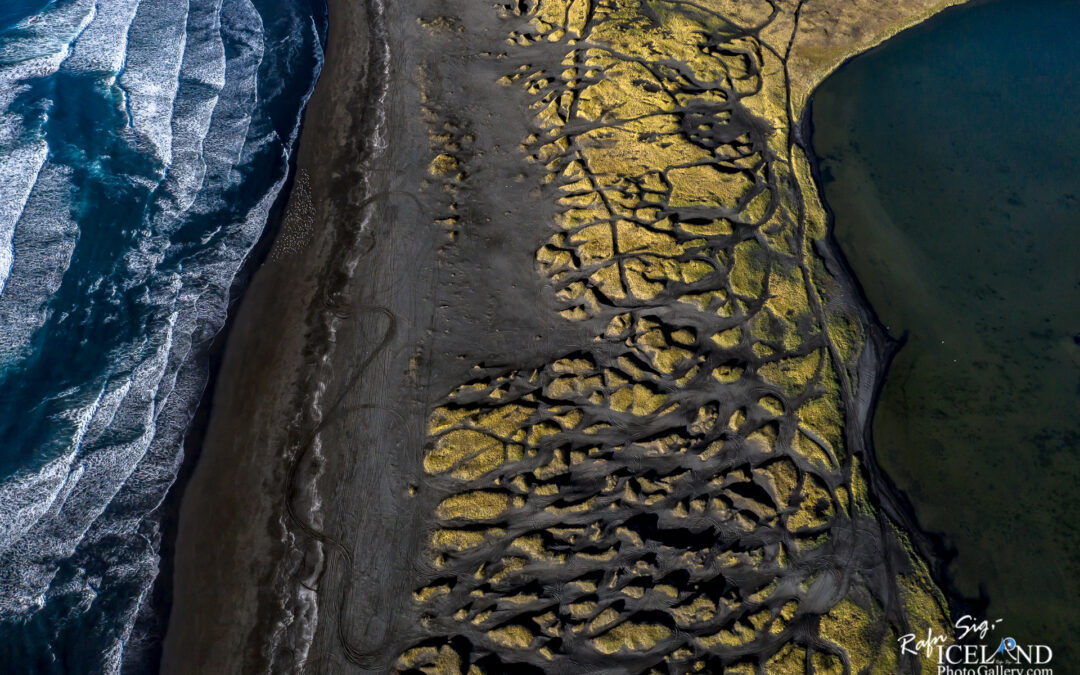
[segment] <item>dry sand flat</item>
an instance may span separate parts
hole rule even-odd
[[[844,59],[951,3],[631,2],[627,0],[543,0],[502,5],[425,2],[387,6],[332,3],[329,58],[303,134],[300,165],[310,176],[310,241],[285,238],[252,284],[229,344],[204,453],[184,504],[177,559],[176,602],[164,660],[170,672],[316,671],[575,672],[916,672],[931,667],[898,657],[897,635],[944,628],[946,610],[864,452],[864,421],[879,366],[876,338],[826,240],[826,226],[795,124],[814,85]]]

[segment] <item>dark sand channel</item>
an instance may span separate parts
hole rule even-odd
[[[987,643],[1012,634],[1019,642],[1049,643],[1055,651],[1054,666],[1070,671],[1079,651],[1070,636],[1080,632],[1080,491],[1080,263],[1080,117],[1077,113],[1080,96],[1080,3],[1055,0],[1032,2],[990,2],[947,12],[846,65],[820,88],[813,107],[814,139],[837,237],[878,316],[894,338],[907,337],[890,368],[874,419],[873,439],[882,468],[910,498],[923,528],[939,534],[957,552],[947,571],[955,591],[969,597],[987,594],[986,618],[1005,620]]]

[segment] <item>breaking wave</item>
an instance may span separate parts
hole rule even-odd
[[[181,460],[182,440],[206,381],[206,348],[224,323],[232,282],[264,228],[270,210],[285,182],[300,117],[322,63],[327,14],[324,0],[19,0],[0,10],[0,645],[0,661],[10,671],[60,672],[75,663],[81,672],[120,672],[133,626],[157,572],[158,525],[151,515],[174,480]]]

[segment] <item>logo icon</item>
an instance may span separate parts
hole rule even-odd
[[[1005,637],[1001,642],[998,648],[994,653],[993,656],[1003,655],[1014,650],[1016,648],[1017,644],[1014,638],[1010,637]]]

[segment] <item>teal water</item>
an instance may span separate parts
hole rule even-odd
[[[823,176],[825,198],[835,215],[835,234],[875,312],[893,337],[907,336],[888,372],[873,423],[873,440],[882,468],[908,496],[924,529],[939,534],[957,553],[947,569],[955,591],[965,596],[987,595],[986,619],[1004,619],[987,643],[1012,635],[1021,643],[1047,643],[1053,647],[1055,672],[1073,672],[1080,654],[1072,636],[1080,634],[1080,345],[1080,39],[1080,2],[1061,0],[987,2],[951,10],[847,64],[822,85],[813,104],[814,146]]]

